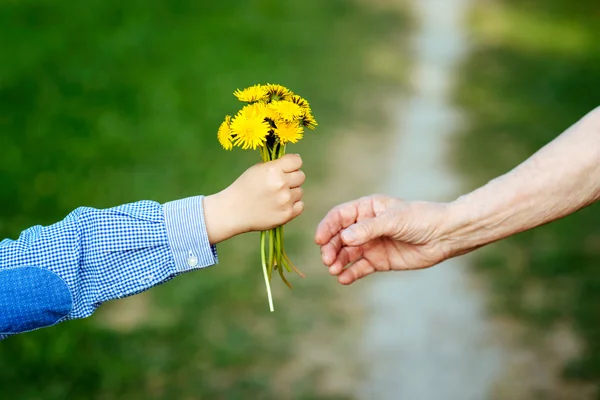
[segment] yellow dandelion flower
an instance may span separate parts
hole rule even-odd
[[[258,101],[267,99],[267,92],[264,86],[260,85],[255,85],[242,90],[237,89],[234,94],[240,101],[250,103]]]
[[[275,130],[275,133],[282,143],[289,143],[287,142],[295,143],[301,139],[302,139],[304,130],[302,126],[300,126],[298,122],[293,122],[279,121]]]
[[[270,103],[270,106],[276,111],[280,118],[286,121],[290,122],[302,116],[303,114],[303,109],[299,105],[294,103],[290,101],[281,100]]]
[[[310,109],[310,106],[308,101],[300,96],[295,94],[291,96],[291,99],[289,100],[298,105],[302,108],[305,109]]]
[[[256,116],[247,117],[240,113],[231,121],[231,131],[236,135],[233,140],[233,144],[241,147],[244,149],[255,149],[263,145],[271,128],[261,115]]]
[[[276,110],[269,104],[262,103],[261,107],[261,111],[264,116],[268,119],[274,122],[279,119],[280,119],[280,117]]]
[[[308,110],[302,115],[301,120],[301,124],[305,127],[311,130],[315,130],[318,125],[317,121],[316,120],[310,111],[311,110]]]
[[[239,114],[247,118],[257,117],[260,116],[264,119],[269,119],[272,121],[279,119],[279,115],[274,109],[269,106],[271,105],[261,101],[251,104],[245,106],[240,110]]]
[[[239,111],[239,115],[240,115],[246,118],[250,118],[260,116],[264,114],[263,111],[264,107],[263,104],[265,103],[258,102],[257,103],[249,104],[245,106]]]
[[[230,127],[231,121],[231,117],[227,115],[225,120],[220,126],[218,132],[218,140],[219,142],[225,150],[231,150],[233,146],[232,145],[232,132]]]
[[[272,101],[285,100],[289,100],[293,94],[289,89],[281,85],[275,84],[268,84],[264,86],[267,92],[268,97]]]

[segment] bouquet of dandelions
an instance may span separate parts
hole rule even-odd
[[[295,143],[303,138],[304,128],[315,130],[317,123],[311,112],[309,102],[285,87],[277,84],[267,84],[265,85],[255,85],[242,90],[237,90],[233,93],[244,105],[234,117],[227,116],[218,131],[218,140],[225,150],[230,150],[235,146],[246,149],[259,150],[263,163],[282,157],[285,153],[287,143]],[[290,272],[294,271],[304,278],[302,273],[292,264],[284,249],[283,225],[267,231],[261,232],[261,243],[260,247],[262,267],[268,296],[270,311],[274,312],[270,283],[273,271],[277,271],[283,281],[288,287],[292,287],[285,276],[284,269]]]

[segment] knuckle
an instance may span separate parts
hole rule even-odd
[[[286,185],[285,179],[283,178],[282,174],[279,173],[279,171],[276,171],[271,174],[270,175],[268,181],[270,188],[274,190],[274,191],[278,191],[284,188]]]
[[[268,163],[259,164],[257,165],[263,168],[268,173],[273,173],[273,172],[278,170],[279,168],[271,162],[266,162]]]
[[[281,191],[279,195],[279,200],[281,204],[288,204],[291,200],[291,194],[289,190],[285,190],[287,191]]]
[[[277,186],[279,190],[285,190],[289,186],[287,183],[287,182],[283,176],[282,174],[277,181]]]
[[[346,219],[351,220],[354,213],[354,212],[352,208],[353,207],[342,207],[338,210],[341,217],[346,220]]]
[[[282,179],[280,178],[273,181],[273,188],[277,191],[284,193],[286,191],[284,190],[286,187],[286,182]]]
[[[277,175],[282,171],[281,167],[279,165],[272,162],[268,162],[270,163],[266,164],[267,168],[267,170],[270,174]]]
[[[293,216],[293,208],[291,207],[287,207],[283,210],[282,215],[282,216],[285,221],[289,221]]]

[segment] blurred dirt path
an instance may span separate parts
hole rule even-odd
[[[465,265],[465,258],[457,258],[429,270],[401,273],[391,273],[370,277],[364,300],[366,310],[364,340],[362,346],[366,377],[358,395],[360,399],[383,400],[423,400],[427,399],[462,400],[482,400],[488,398],[502,365],[501,348],[487,340],[493,336],[492,328],[484,316],[484,297],[473,285]],[[468,50],[464,20],[470,4],[470,0],[413,0],[415,14],[421,20],[413,43],[414,67],[412,74],[413,94],[396,105],[395,144],[391,172],[379,190],[384,193],[412,200],[450,200],[458,193],[458,180],[448,166],[446,151],[448,142],[461,120],[449,102],[456,67]]]

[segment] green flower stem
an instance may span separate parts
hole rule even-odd
[[[283,272],[283,268],[279,268],[278,270],[281,278],[286,285],[287,285],[291,290],[292,286],[288,280],[286,278]]]
[[[288,272],[294,271],[304,278],[304,276],[291,262],[284,249],[284,240],[283,225],[269,230],[261,232],[261,262],[268,296],[270,311],[274,311],[272,295],[270,285],[274,269],[277,270],[282,280],[288,287],[292,288],[292,286],[285,276],[284,268]],[[260,154],[263,162],[271,161],[280,158],[285,154],[286,146],[277,142],[272,146],[266,145],[260,148]]]
[[[300,277],[305,278],[305,275],[300,271],[296,268],[290,260],[286,253],[284,251],[284,254],[283,254],[285,262],[297,273]]]
[[[265,244],[266,232],[262,230],[261,235],[261,257],[263,272],[264,277],[267,290],[269,304],[270,312],[274,312],[273,300],[272,297],[269,279],[267,271],[265,252]]]
[[[283,282],[290,288],[293,288],[289,281],[285,277],[284,268],[290,272],[291,272],[285,261],[284,254],[284,250],[282,246],[281,227],[277,227],[276,230],[276,254],[278,267],[278,271]]]
[[[269,307],[270,311],[274,312],[273,300],[270,285],[270,274],[267,266],[266,247],[267,231],[261,231],[261,261],[265,283],[268,297]],[[264,163],[270,160],[268,150],[263,147],[260,150],[261,157]]]
[[[279,268],[281,267],[280,258],[281,251],[280,246],[280,242],[278,236],[278,230],[276,227],[274,230],[274,250],[275,248],[274,255],[274,261],[277,267]]]
[[[282,226],[276,228],[277,230],[277,239],[278,249],[279,255],[278,253],[279,260],[278,258],[279,265],[283,265],[288,272],[292,272],[291,268],[286,264],[283,256],[284,254],[284,250],[283,231]]]
[[[268,270],[269,280],[271,280],[274,263],[274,259],[275,245],[274,243],[275,239],[275,234],[274,229],[272,229],[268,231],[268,250],[269,248],[268,255],[268,262],[267,260]]]
[[[287,255],[287,253],[283,249],[283,259],[285,264],[290,272],[291,272],[292,269],[294,271],[303,278],[305,277],[303,273],[302,273],[296,268]],[[281,248],[284,249],[284,236],[283,229],[283,225],[281,228],[281,239],[282,243],[281,244]]]

